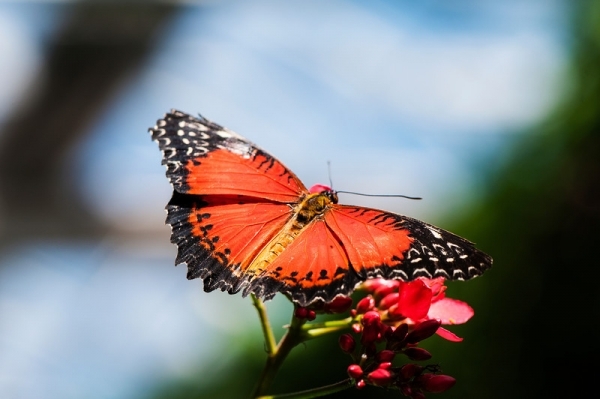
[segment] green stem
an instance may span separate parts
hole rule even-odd
[[[328,328],[335,327],[346,328],[351,326],[354,319],[351,317],[340,320],[331,320],[323,322],[317,323],[306,324],[301,328],[304,330],[308,330],[322,328]]]
[[[266,350],[268,355],[273,354],[276,349],[276,343],[273,332],[270,326],[266,309],[263,302],[254,294],[252,292],[251,296],[253,304],[257,310],[260,320],[263,333],[265,340]]]
[[[302,336],[302,341],[306,341],[328,334],[345,330],[348,326],[336,326],[338,327],[316,328],[312,329],[303,331]]]
[[[307,399],[314,398],[337,392],[347,389],[353,386],[353,382],[352,379],[347,379],[337,383],[321,387],[294,393],[276,395],[264,396],[260,396],[255,399]]]
[[[268,354],[266,363],[257,385],[252,395],[253,398],[259,397],[265,393],[273,381],[284,360],[293,348],[301,342],[302,325],[303,325],[305,321],[293,317],[288,330],[279,343],[273,352],[269,353]]]

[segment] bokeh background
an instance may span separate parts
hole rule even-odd
[[[249,138],[279,158],[308,185],[328,182],[327,161],[331,161],[334,188],[369,193],[396,193],[424,197],[423,201],[342,196],[343,202],[382,208],[424,219],[467,237],[495,258],[495,266],[482,277],[466,283],[449,283],[448,295],[468,301],[477,313],[469,323],[452,329],[466,339],[457,345],[433,337],[427,345],[445,372],[458,378],[458,384],[439,398],[573,397],[595,383],[595,362],[599,356],[598,297],[600,222],[600,2],[559,0],[290,1],[2,2],[0,8],[0,397],[9,399],[226,398],[247,397],[265,361],[260,328],[249,299],[217,292],[204,294],[201,282],[185,280],[185,266],[173,267],[175,248],[171,246],[163,209],[171,194],[157,147],[146,131],[170,108],[201,114]],[[286,392],[343,380],[347,361],[332,338],[297,348],[278,376],[273,392]],[[277,298],[267,304],[278,336],[292,311],[285,299]],[[347,391],[330,397],[400,397],[398,392],[367,388],[363,391]]]

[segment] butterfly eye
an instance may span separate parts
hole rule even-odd
[[[338,202],[338,197],[337,192],[336,192],[332,190],[330,192],[329,190],[326,194],[331,201],[332,203],[337,204]]]

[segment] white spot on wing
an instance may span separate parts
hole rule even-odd
[[[244,141],[232,140],[226,143],[222,148],[226,149],[233,153],[241,156],[247,159],[251,156],[253,151],[253,147],[248,143]]]
[[[427,269],[423,268],[418,268],[413,271],[413,277],[416,276],[421,276],[425,275],[429,277],[431,277],[431,274]]]
[[[441,239],[442,237],[442,236],[439,231],[431,227],[427,227],[427,228],[432,234],[436,239]]]

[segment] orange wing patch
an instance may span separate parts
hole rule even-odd
[[[188,194],[206,194],[240,195],[267,199],[279,202],[296,202],[301,194],[306,193],[307,190],[298,178],[278,161],[257,150],[252,154],[248,154],[243,157],[226,149],[218,149],[208,153],[205,157],[188,161],[186,166],[187,172],[186,182],[189,187]]]
[[[249,292],[263,284],[268,286],[277,285],[279,290],[291,296],[295,301],[304,306],[317,299],[326,300],[333,298],[338,294],[345,294],[354,288],[358,280],[356,274],[348,268],[348,260],[345,249],[342,244],[322,220],[315,220],[304,228],[297,238],[278,256],[255,282],[248,287]]]
[[[402,221],[398,215],[372,209],[338,205],[333,205],[325,215],[325,221],[329,227],[339,239],[345,250],[351,265],[362,279],[379,276],[378,267],[395,267],[401,264],[413,241],[409,231],[402,226]],[[399,276],[404,278],[408,280],[408,276]],[[402,269],[397,272],[402,274]]]
[[[290,208],[286,205],[263,202],[244,203],[235,198],[216,198],[213,203],[211,198],[206,206],[192,210],[189,216],[189,220],[193,227],[192,234],[201,238],[200,244],[208,251],[227,260],[228,264],[245,269],[257,253],[282,227],[290,216]]]
[[[359,282],[373,276],[388,276],[394,272],[399,278],[408,279],[400,267],[413,242],[408,230],[402,227],[403,220],[398,215],[370,209],[331,204],[321,217],[316,218],[302,229],[301,233],[279,255],[260,276],[253,281],[244,292],[259,292],[262,286],[285,293],[302,306],[320,300],[326,302],[331,300],[337,295],[344,295],[352,291]]]
[[[212,284],[205,284],[205,289],[223,288],[232,291],[238,290],[250,276],[244,276],[244,271],[257,254],[282,228],[291,216],[291,208],[287,205],[264,201],[258,201],[239,196],[192,196],[175,193],[167,208],[168,213],[167,221],[173,228],[172,241],[178,245],[177,263],[186,263],[188,267],[188,279],[200,277],[209,280]]]

